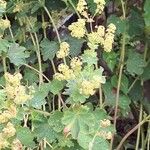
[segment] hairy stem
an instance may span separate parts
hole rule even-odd
[[[118,108],[120,93],[121,81],[123,73],[124,62],[125,54],[126,37],[125,29],[124,30],[124,31],[122,39],[122,45],[121,49],[120,62],[119,75],[117,87],[116,98],[115,110],[114,115],[114,129],[116,129],[117,117],[118,112]],[[123,14],[123,18],[125,21],[126,17],[125,9],[125,5],[123,1],[123,0],[121,0]],[[112,150],[113,146],[114,136],[114,134],[111,141],[111,144],[110,149]]]
[[[136,146],[135,150],[138,150],[140,139],[141,126],[139,126],[138,129],[137,138],[136,142]],[[141,104],[140,109],[139,122],[143,121],[142,120],[142,113],[143,115],[142,111],[143,113],[143,108]]]

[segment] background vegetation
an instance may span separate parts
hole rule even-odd
[[[23,149],[66,150],[79,150],[86,149],[90,150],[129,149],[135,149],[150,150],[150,97],[149,93],[150,89],[150,54],[149,50],[150,44],[150,0],[106,0],[105,8],[101,14],[96,14],[93,18],[93,22],[86,23],[87,33],[92,32],[96,30],[95,26],[102,25],[107,28],[109,24],[113,23],[116,28],[112,51],[108,53],[100,46],[93,45],[95,51],[86,51],[88,43],[88,39],[84,37],[79,39],[71,36],[68,26],[77,21],[79,17],[83,17],[77,10],[77,6],[78,0],[0,0],[0,99],[0,149],[8,149],[19,150]],[[62,63],[70,64],[70,59],[78,56],[83,61],[82,71],[76,80],[58,80],[54,78],[54,74],[59,71],[58,66]],[[94,89],[94,94],[83,94],[76,85],[76,81],[88,78],[91,82],[94,75],[99,76],[101,82],[98,88]],[[66,42],[70,45],[69,54],[65,59],[60,59],[56,57],[60,47],[61,42]],[[88,13],[94,15],[97,6],[94,0],[86,0],[88,7]],[[89,83],[86,87],[90,87]]]

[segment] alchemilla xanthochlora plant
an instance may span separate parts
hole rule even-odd
[[[122,0],[116,6],[121,6],[123,15],[119,17],[112,15],[108,19],[104,19],[105,8],[109,7],[109,1],[112,6],[111,0],[31,0],[25,1],[21,0],[0,0],[0,97],[0,149],[9,150],[21,150],[25,149],[30,150],[51,150],[110,150],[115,149],[119,150],[128,136],[138,129],[136,148],[139,146],[140,136],[140,126],[149,120],[148,112],[144,108],[144,104],[140,104],[140,116],[138,119],[139,123],[121,140],[121,135],[118,134],[117,124],[118,118],[131,116],[131,109],[139,105],[138,101],[134,101],[135,98],[141,96],[132,94],[137,81],[142,86],[147,76],[143,68],[148,68],[147,54],[148,44],[147,42],[144,54],[133,51],[134,46],[135,46],[140,35],[136,33],[138,31],[132,31],[134,36],[130,35],[130,24],[134,25],[126,19],[127,3]],[[141,145],[145,148],[148,144],[149,135],[147,131],[141,130],[146,134],[145,139],[145,143]],[[145,5],[145,16],[147,17],[147,8]],[[69,16],[67,20],[61,19],[65,16]],[[133,68],[133,65],[138,67]]]

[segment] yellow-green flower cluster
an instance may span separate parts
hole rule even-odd
[[[20,2],[16,3],[15,8],[13,10],[14,13],[19,12],[23,10],[24,4],[21,0]]]
[[[71,32],[71,36],[74,37],[75,37],[79,39],[83,37],[84,37],[84,36],[86,32],[85,28],[85,24],[86,20],[84,19],[78,19],[78,21],[71,24],[68,28]]]
[[[58,58],[64,58],[69,55],[69,49],[70,47],[68,43],[67,42],[63,42],[60,44],[60,48],[56,55],[57,55]]]
[[[59,65],[58,68],[59,73],[55,73],[54,78],[61,81],[62,80],[66,80],[73,79],[75,76],[73,70],[69,68],[70,67],[66,65],[62,63],[62,64]]]
[[[5,123],[9,121],[10,119],[15,118],[17,113],[16,106],[12,104],[7,108],[7,109],[0,113],[0,123]]]
[[[97,5],[97,7],[95,13],[98,14],[96,13],[101,14],[103,11],[106,3],[105,0],[94,0],[94,3],[98,4]]]
[[[94,93],[95,93],[97,88],[99,88],[100,84],[103,83],[104,83],[100,76],[94,75],[96,76],[92,76],[94,77],[89,80],[85,80],[85,79],[81,82],[80,89],[80,94],[83,94],[87,96],[94,95]]]
[[[106,31],[104,42],[104,49],[106,52],[110,52],[112,50],[112,46],[114,41],[114,32],[115,34],[116,26],[115,25],[111,23],[108,27]]]
[[[115,25],[111,23],[108,27],[105,34],[105,27],[100,25],[100,26],[97,27],[97,31],[96,32],[92,32],[87,35],[88,39],[88,45],[90,49],[94,49],[93,50],[98,48],[99,44],[103,46],[103,47],[106,52],[110,52],[112,49],[113,44],[114,40],[114,34],[116,29]]]
[[[75,57],[71,59],[71,61],[70,65],[72,69],[75,73],[79,73],[81,71],[82,67],[82,61],[77,57]]]
[[[7,3],[6,2],[5,0],[0,0],[0,7],[5,10],[6,8]]]
[[[4,30],[10,27],[10,21],[7,19],[0,19],[0,29]]]
[[[88,18],[88,17],[87,8],[88,10],[87,6],[87,2],[84,0],[79,0],[77,6],[77,10],[80,14],[86,18]]]
[[[23,149],[22,146],[21,142],[17,139],[14,139],[11,145],[11,150],[22,150]]]
[[[108,140],[112,139],[113,134],[109,131],[109,132],[104,131],[100,131],[100,133],[99,131],[97,135],[103,138]]]
[[[0,134],[0,149],[3,149],[9,146],[9,142],[7,140],[15,135],[16,131],[16,129],[15,129],[13,124],[9,122],[8,122],[6,126],[6,128],[5,126]]]
[[[92,32],[87,35],[88,37],[88,41],[89,39],[88,45],[90,48],[91,49],[95,49],[99,46],[97,45],[100,44],[102,45],[104,43],[104,39],[101,33],[100,35],[98,32]]]
[[[112,137],[112,133],[109,131],[105,131],[103,130],[99,132],[98,135],[99,136],[105,138],[103,139],[107,139],[110,140]],[[100,120],[100,125],[101,129],[104,129],[110,126],[111,126],[111,124],[110,120],[106,119],[102,120]]]
[[[0,124],[2,124],[7,125],[1,130],[0,137],[0,149],[5,149],[3,148],[11,147],[12,150],[20,150],[18,149],[22,146],[19,140],[15,139],[13,140],[14,135],[15,137],[16,131],[16,130],[14,126],[11,122],[11,119],[15,118],[17,114],[17,104],[19,104],[19,105],[23,103],[27,100],[31,98],[34,91],[30,86],[29,91],[27,95],[25,86],[21,85],[21,83],[22,75],[19,73],[12,75],[8,73],[5,73],[6,86],[4,90],[5,90],[6,97],[7,101],[6,100],[5,106],[1,112],[0,110]]]
[[[83,80],[81,84],[80,90],[80,94],[87,95],[85,96],[93,95],[95,92],[95,85],[91,82],[87,80]]]
[[[22,75],[19,73],[18,73],[14,75],[12,75],[8,73],[6,73],[5,76],[6,82],[6,86],[5,91],[6,89],[7,97],[8,99],[13,101],[16,104],[21,104],[32,98],[32,93],[34,92],[33,90],[29,90],[29,92],[27,95],[26,88],[26,87],[22,85],[21,84]]]
[[[104,37],[105,33],[105,27],[101,25],[99,27],[98,25],[97,32],[99,35],[99,36]]]
[[[100,127],[106,128],[107,127],[111,125],[111,124],[110,120],[106,119],[102,120],[100,120]]]

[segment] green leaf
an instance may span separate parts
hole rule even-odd
[[[59,49],[59,44],[58,43],[54,41],[50,41],[47,39],[43,39],[40,44],[40,45],[42,49],[43,60],[45,61],[49,59],[50,60],[52,60],[55,56],[56,53]]]
[[[0,56],[2,53],[3,52],[7,53],[10,43],[5,39],[0,38]]]
[[[105,97],[105,101],[106,105],[111,106],[115,106],[115,102],[116,96],[113,92],[115,92],[112,90],[114,90],[110,82],[105,82],[107,83],[102,86],[103,88],[104,93]]]
[[[73,80],[74,81],[70,80],[72,81],[67,81],[69,82],[65,85],[69,88],[65,89],[65,90],[64,94],[67,95],[69,95],[69,102],[72,103],[78,103],[79,102],[84,103],[86,100],[86,96],[85,96],[81,94],[80,93],[78,84]]]
[[[143,73],[144,69],[144,68],[146,64],[144,60],[142,55],[138,53],[133,50],[130,50],[128,55],[127,66],[127,71],[132,75],[136,75],[134,74],[141,75]]]
[[[49,118],[48,120],[48,124],[53,128],[53,130],[57,132],[61,132],[63,130],[64,126],[63,124],[62,126],[61,120],[63,116],[63,113],[59,111],[55,111]]]
[[[77,56],[80,52],[81,54],[81,50],[84,40],[82,39],[79,40],[79,39],[69,36],[68,36],[64,38],[66,39],[65,40],[70,46],[70,53],[69,53],[72,57]]]
[[[92,65],[97,63],[98,59],[97,57],[97,53],[95,51],[91,50],[85,50],[81,57],[82,57],[82,60],[83,62],[89,64],[87,65]]]
[[[61,10],[66,7],[66,6],[65,2],[64,2],[60,0],[45,0],[45,5],[46,5],[48,9],[53,10]]]
[[[120,109],[121,107],[121,112],[123,116],[129,115],[128,114],[128,113],[130,110],[130,106],[129,106],[131,102],[131,101],[128,96],[122,95],[120,95],[119,104]]]
[[[60,81],[55,79],[54,78],[50,84],[50,91],[55,95],[59,94],[60,91],[64,88],[65,84],[65,82],[64,81]]]
[[[63,149],[67,150],[68,149],[65,147],[71,148],[70,150],[72,150],[73,147],[74,149],[74,144],[71,138],[65,137],[66,136],[61,136],[61,138],[60,136],[58,140],[60,141],[58,143],[61,148],[64,147],[66,148]],[[75,150],[77,150],[76,148]]]
[[[28,68],[25,68],[24,71],[24,80],[27,81],[28,84],[31,85],[34,83],[38,83],[39,81],[38,82],[39,77],[37,73],[34,71]]]
[[[125,31],[126,21],[120,18],[115,15],[111,15],[107,20],[107,24],[110,25],[108,24],[113,23],[116,27],[116,34],[120,34],[124,32]]]
[[[50,84],[48,83],[43,83],[40,87],[36,87],[35,90],[35,92],[33,97],[30,101],[29,100],[27,104],[30,106],[35,107],[33,108],[41,109],[42,105],[45,105],[46,104],[46,100],[45,99],[48,94],[50,90]]]
[[[96,150],[109,150],[110,148],[109,142],[106,140],[100,137],[96,136],[95,138],[91,136],[84,133],[80,133],[78,137],[78,141],[80,146],[81,146],[85,149]]]
[[[116,89],[114,89],[112,85],[111,86],[110,82],[107,82],[107,83],[103,85],[103,89],[105,97],[105,102],[106,106],[111,106],[115,107],[116,103]],[[131,102],[130,98],[128,96],[121,94],[120,93],[119,100],[119,107],[121,110],[121,114],[125,116],[129,111],[130,110],[129,106]]]
[[[150,78],[150,63],[148,63],[146,67],[145,66],[144,71],[141,77],[142,77],[143,81],[149,80]]]
[[[121,83],[121,87],[120,88],[123,93],[124,91],[124,94],[127,94],[128,90],[129,83],[128,78],[124,75],[122,75]],[[111,78],[111,83],[113,87],[117,88],[118,81],[118,77],[116,75]]]
[[[19,127],[17,130],[17,139],[19,139],[22,144],[27,147],[33,148],[35,145],[35,143],[33,141],[34,137],[30,130],[28,129],[30,128],[24,127]]]
[[[9,60],[10,58],[11,63],[16,64],[14,65],[19,66],[25,63],[26,62],[25,59],[29,57],[29,55],[25,50],[27,49],[24,47],[18,45],[20,44],[18,44],[14,43],[16,44],[11,44],[8,50],[8,55],[7,53]]]
[[[83,128],[88,128],[86,127],[94,125],[95,121],[94,123],[94,116],[93,114],[89,112],[89,108],[86,106],[80,106],[76,105],[73,109],[69,109],[64,112],[64,115],[62,119],[62,123],[65,125],[70,127],[72,137],[75,139],[77,138],[80,131],[81,126]]]
[[[129,30],[129,34],[130,36],[134,36],[143,34],[144,22],[142,15],[138,10],[139,9],[132,9],[130,13],[129,22],[128,20]]]
[[[55,141],[56,138],[58,138],[58,135],[46,121],[45,122],[39,123],[36,127],[34,131],[34,135],[38,138],[38,141],[40,141],[44,139],[45,137],[47,141],[51,143],[51,142]]]
[[[150,27],[150,1],[149,0],[145,0],[144,8],[145,14],[144,12],[144,17],[145,23],[147,27]]]
[[[109,52],[111,53],[104,52],[103,56],[105,61],[106,62],[108,66],[111,70],[113,72],[114,69],[117,62],[117,56],[119,55],[113,52]]]
[[[136,101],[141,101],[139,100],[143,99],[143,87],[141,86],[141,82],[138,80],[134,85],[132,89],[130,90],[129,95],[132,100],[138,102]]]
[[[5,8],[4,8],[3,4],[1,4],[2,3],[4,2],[2,2],[0,3],[0,17],[2,17],[4,12],[5,12]]]

